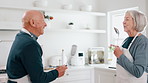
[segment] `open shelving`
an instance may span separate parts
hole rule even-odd
[[[0,6],[0,8],[6,9],[10,9],[23,10],[39,10],[47,12],[55,12],[68,13],[75,13],[88,14],[98,16],[106,16],[106,14],[105,13],[95,12],[79,11],[77,10],[72,10],[58,9],[52,9],[46,8],[32,7],[22,7],[8,6]]]
[[[50,29],[48,30],[53,31],[66,32],[79,32],[92,33],[106,33],[106,31],[104,30],[97,30],[85,29]]]
[[[68,13],[72,14],[70,13],[75,14],[85,14],[97,16],[106,16],[106,14],[105,13],[95,12],[88,12],[84,11],[72,10],[58,9],[52,9],[46,8],[32,7],[25,7],[11,6],[0,6],[0,9],[13,10],[22,10],[20,11],[29,10],[38,10],[48,12],[57,13],[55,12],[60,13]],[[0,31],[8,31],[6,30],[11,31],[17,31],[21,29],[15,27],[19,27],[17,26],[21,24],[18,22],[19,23],[13,22],[7,22],[9,21],[2,22],[0,21],[1,26]],[[106,31],[104,30],[98,30],[84,29],[54,29],[50,31],[59,31],[74,32],[81,32],[96,33],[106,33]],[[8,26],[9,25],[11,26]]]

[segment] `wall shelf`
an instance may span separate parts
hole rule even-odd
[[[0,29],[0,31],[20,31],[20,29]]]
[[[85,29],[50,29],[48,30],[53,31],[66,32],[79,32],[92,33],[106,33],[106,31],[104,30],[93,30],[87,29],[89,30]]]
[[[21,23],[22,22],[17,22],[3,21],[4,22],[0,21],[0,31],[17,31],[21,30],[21,26],[22,28]]]
[[[52,9],[46,8],[32,7],[22,7],[8,6],[0,6],[0,10],[1,8],[5,9],[9,9],[20,10],[39,10],[47,12],[56,12],[60,13],[58,12],[63,13],[75,13],[86,14],[90,15],[89,14],[91,15],[100,16],[106,16],[106,13],[96,12],[88,12],[84,11],[72,10],[58,9]]]

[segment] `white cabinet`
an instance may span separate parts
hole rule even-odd
[[[115,79],[116,75],[115,70],[111,69],[113,70],[109,69],[97,68],[95,68],[95,83],[115,83]]]
[[[93,75],[94,69],[93,67],[78,68],[73,67],[75,68],[73,69],[74,68],[70,68],[66,71],[64,76],[59,78],[58,78],[52,82],[50,83],[94,83],[94,79],[93,81],[94,77],[94,73]],[[6,74],[2,75],[1,73],[0,78],[0,83],[2,82],[3,83],[4,82],[5,83],[7,79],[7,78]]]
[[[7,74],[0,74],[0,83],[7,83],[8,77],[7,79]]]
[[[91,67],[85,66],[83,67],[78,67],[80,68],[74,67],[71,68],[71,67],[65,72],[64,76],[61,77],[56,79],[57,80],[55,80],[49,83],[115,83],[116,71],[115,69],[104,68],[98,67]],[[1,73],[0,78],[0,83],[3,82],[5,83],[7,79],[7,78],[6,74],[2,75]]]
[[[85,68],[81,69],[76,69],[68,70],[66,71],[64,76],[59,78],[52,82],[53,83],[93,83],[93,77],[94,79],[93,70],[94,72],[93,68],[88,68],[84,69]]]

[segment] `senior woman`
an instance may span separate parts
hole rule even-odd
[[[141,32],[143,31],[147,24],[147,22],[146,18],[144,14],[138,11],[134,10],[130,10],[125,13],[124,21],[123,22],[124,30],[128,35],[129,37],[126,38],[123,43],[122,47],[117,46],[113,45],[115,47],[114,54],[117,58],[117,68],[116,75],[117,73],[116,82],[119,83],[147,83],[147,76],[146,72],[148,72],[148,41],[147,37],[144,36]]]

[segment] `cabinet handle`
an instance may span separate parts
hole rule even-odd
[[[116,73],[114,76],[116,77]]]

